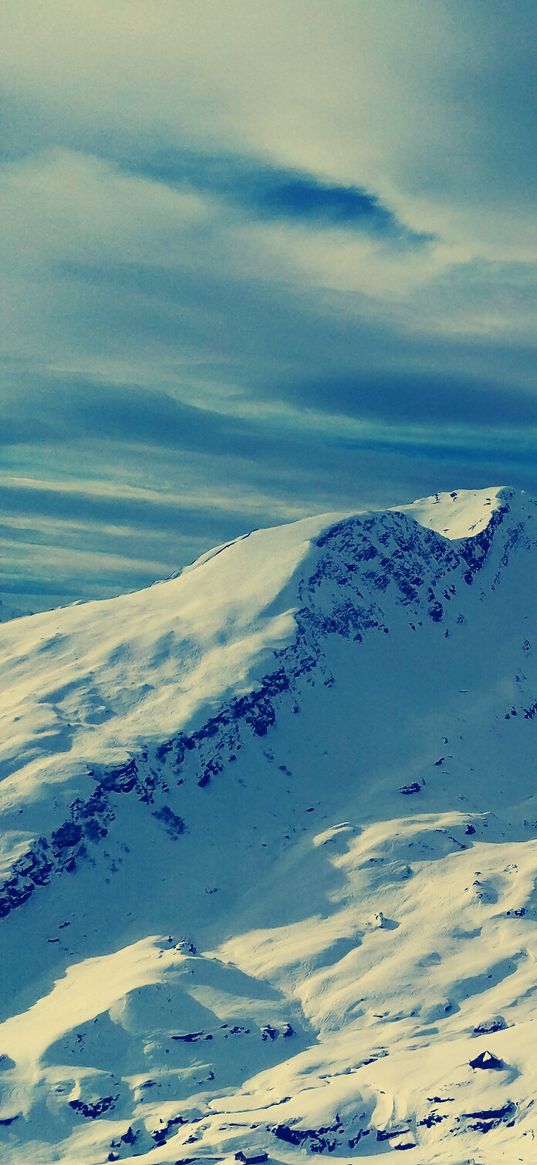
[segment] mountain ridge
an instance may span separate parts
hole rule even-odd
[[[374,602],[364,605],[362,592],[354,586],[355,594],[343,606],[331,597],[328,601],[329,616],[319,605],[308,603],[308,598],[330,577],[347,593],[357,569],[375,595],[394,584],[399,589],[398,602],[410,607],[420,601],[419,590],[425,583],[416,568],[429,577],[428,616],[436,622],[442,622],[444,612],[442,602],[434,593],[435,573],[441,578],[462,566],[464,581],[469,585],[489,549],[491,533],[502,520],[514,491],[503,490],[490,497],[491,491],[482,491],[478,496],[482,514],[472,515],[472,526],[478,529],[456,554],[444,537],[435,545],[434,539],[438,532],[418,534],[413,521],[409,529],[405,509],[349,516],[333,521],[333,515],[310,519],[274,530],[256,532],[260,540],[281,530],[287,535],[304,531],[312,536],[300,542],[298,556],[294,538],[292,573],[284,578],[284,586],[275,591],[272,578],[264,594],[259,582],[265,563],[261,555],[253,559],[256,569],[247,597],[250,602],[253,594],[258,609],[246,615],[246,634],[250,634],[251,622],[261,614],[264,636],[260,651],[255,643],[250,677],[244,666],[238,678],[234,675],[229,689],[222,682],[223,667],[217,675],[216,691],[209,703],[211,715],[203,714],[203,708],[195,708],[192,727],[194,737],[189,730],[189,716],[174,711],[171,727],[187,744],[180,745],[183,752],[195,740],[214,734],[218,723],[230,715],[219,711],[220,705],[232,702],[231,720],[242,714],[261,736],[275,717],[270,698],[289,687],[285,669],[286,657],[299,655],[290,663],[290,675],[316,667],[315,634],[341,633],[359,642],[367,630],[389,631],[382,624],[382,613]],[[69,684],[72,678],[64,666],[64,638],[57,628],[62,612],[52,613],[31,617],[33,626],[37,623],[39,631],[51,623],[55,631],[52,636],[38,641],[38,654],[45,657],[45,669],[52,693],[39,693],[37,703],[42,706],[45,700],[52,713],[52,720],[60,721],[61,731],[39,723],[35,734],[37,749],[43,737],[45,762],[52,753],[54,764],[58,766],[58,754],[67,756],[68,766],[78,763],[81,773],[93,775],[95,763],[101,769],[107,761],[107,741],[104,742],[103,757],[99,756],[99,741],[94,752],[73,748],[73,723],[68,724],[70,738],[66,742],[64,725],[67,718],[60,701],[65,691],[72,702]],[[113,749],[106,786],[115,791],[129,791],[135,786],[136,748],[129,750],[127,762],[116,756],[118,749]],[[173,668],[170,686],[173,696],[182,687],[176,673],[183,661],[179,659],[181,650],[187,655],[187,668],[193,670],[190,652],[192,637],[184,634],[185,615],[178,596],[179,615],[182,619],[178,646],[165,644]],[[90,617],[90,634],[95,637],[90,615],[104,610],[115,614],[122,605],[121,598],[64,609],[75,616],[75,643],[85,616]],[[168,747],[166,730],[171,725],[165,721],[138,738],[138,752],[141,756],[156,737],[162,750]],[[214,569],[216,556],[233,548],[242,550],[247,535],[203,556],[186,571],[187,575],[208,565]],[[0,809],[9,809],[12,780],[8,761],[3,759],[2,785],[0,789]],[[457,521],[460,526],[460,509],[464,514],[463,527],[467,518],[468,499],[473,504],[475,495],[466,496],[454,491],[446,505],[457,509]],[[158,609],[164,591],[151,589],[125,596],[127,602],[140,599]],[[111,719],[114,731],[119,712],[129,725],[127,705],[127,717],[123,708],[103,709],[104,725]],[[60,637],[60,667],[50,683],[51,668],[50,655]],[[144,692],[136,674],[131,685],[131,702],[144,703]],[[15,731],[14,750],[15,781],[20,781],[21,743]],[[408,508],[413,519],[415,509],[425,515],[426,523],[430,523],[432,505],[422,501]],[[90,730],[85,735],[95,738],[99,730],[99,708],[87,724],[79,726]],[[155,709],[150,699],[154,690],[160,699],[161,689],[152,684],[149,696],[149,717],[153,720]],[[224,600],[223,612],[219,611],[231,623],[238,621]],[[38,781],[48,780],[39,759],[36,766]],[[159,584],[162,588],[179,589],[183,575],[172,583]],[[154,643],[148,644],[145,636],[141,650],[155,655]],[[177,610],[167,608],[165,618],[169,621],[177,617]],[[22,687],[22,704],[26,708],[29,701],[28,690]],[[68,822],[57,822],[67,837],[71,833]],[[202,782],[207,784],[211,774],[210,766],[201,775]],[[80,701],[80,682],[77,676],[74,699]],[[118,639],[116,635],[109,656],[118,652]],[[272,659],[275,665],[271,673],[264,673],[264,668]],[[20,706],[15,705],[13,720],[19,723]],[[239,647],[244,654],[245,636],[239,635]],[[23,653],[31,656],[31,649],[23,640]],[[436,572],[430,570],[430,559],[440,566]],[[15,642],[23,627],[20,623],[15,629]],[[54,748],[56,735],[60,735],[60,749]],[[439,521],[444,523],[445,499]],[[451,593],[445,592],[444,603],[451,600]],[[9,687],[10,679],[8,669],[4,683]],[[23,780],[23,798],[27,791],[27,782]],[[112,672],[112,684],[117,683],[117,674]],[[277,625],[275,635],[270,626],[271,621]],[[307,562],[315,569],[308,575]],[[278,604],[271,620],[270,610]],[[120,625],[121,634],[125,637],[125,628]],[[429,528],[416,522],[425,532]],[[78,657],[75,649],[75,661],[78,669]],[[15,786],[15,805],[17,805],[17,790]],[[199,622],[199,609],[194,612]],[[331,547],[335,546],[336,560]],[[421,561],[414,561],[412,553]],[[244,600],[240,591],[239,602]]]
[[[110,743],[97,724],[80,723],[82,746],[55,752],[49,725],[38,724],[21,777],[14,770],[3,780],[4,842],[0,925],[6,941],[6,1020],[0,1027],[0,1048],[9,1059],[0,1118],[10,1164],[21,1165],[30,1149],[36,1161],[101,1162],[133,1156],[145,1164],[183,1159],[185,1152],[217,1159],[252,1146],[290,1162],[301,1148],[360,1157],[408,1150],[416,1161],[461,1161],[449,1138],[469,1152],[487,1131],[487,1161],[512,1161],[513,1127],[519,1154],[531,1127],[532,1064],[515,1060],[522,1029],[532,1024],[537,811],[531,767],[537,687],[531,635],[535,503],[511,490],[453,493],[380,515],[330,516],[283,529],[284,550],[274,568],[271,558],[280,536],[268,531],[266,558],[256,552],[256,535],[224,548],[185,571],[191,611],[226,592],[208,614],[207,651],[219,654],[218,617],[233,610],[223,677],[185,723],[169,702],[160,720],[149,696],[146,740]],[[39,634],[66,618],[79,628],[93,605],[24,620],[3,635],[23,698],[22,655],[12,648],[26,623],[39,658]],[[59,715],[58,674],[78,649],[54,640],[41,673],[30,655],[26,683],[47,676]],[[105,723],[132,727],[127,696]],[[455,1092],[453,1116],[443,1117],[438,1080]],[[78,1001],[90,975],[97,983],[87,1018]],[[182,577],[152,589],[150,601],[165,606],[166,587],[185,587]],[[470,1055],[495,1052],[497,1068],[469,1067]],[[44,1048],[35,1050],[28,1034],[45,1017]],[[144,678],[135,651],[129,657],[134,692]],[[93,631],[91,684],[97,689],[98,635]],[[171,668],[179,653],[167,643],[159,658]],[[112,648],[142,601],[127,595],[129,615]],[[426,526],[433,520],[459,535],[450,538]],[[156,1007],[169,976],[171,1003]],[[399,1064],[414,1086],[396,1086]],[[144,1096],[144,1064],[156,1079]],[[198,1049],[210,1049],[209,1066],[202,1070]],[[96,1043],[94,1023],[107,1028]]]

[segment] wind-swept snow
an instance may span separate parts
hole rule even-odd
[[[26,618],[2,627],[2,764],[0,1099],[1,1160],[9,1165],[95,1165],[133,1159],[143,1164],[259,1157],[290,1163],[305,1153],[395,1161],[403,1150],[416,1165],[535,1160],[537,871],[535,585],[537,574],[537,506],[524,495],[494,490],[452,492],[383,513],[326,516],[250,535],[207,554],[178,577],[133,595]]]
[[[492,513],[496,512],[501,505],[502,498],[510,491],[482,489],[480,490],[465,490],[436,494],[432,497],[418,500],[408,505],[399,507],[401,511],[407,514],[421,524],[452,540],[478,535],[488,526]]]
[[[151,740],[157,740],[208,715],[231,693],[249,689],[260,677],[272,651],[294,637],[293,605],[297,602],[292,579],[312,551],[312,542],[331,521],[326,516],[251,534],[205,555],[173,580],[115,599],[78,605],[12,622],[0,628],[0,648],[5,662],[0,679],[2,718],[1,774],[4,779],[3,799],[25,799],[36,794],[40,785],[69,780],[74,761],[113,760]]]

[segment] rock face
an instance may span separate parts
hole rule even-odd
[[[470,1062],[470,1067],[477,1069],[498,1071],[502,1070],[505,1066],[502,1060],[486,1049],[473,1059]]]
[[[537,577],[537,507],[529,498],[504,490],[442,495],[399,511],[318,519],[252,535],[208,555],[175,579],[137,595],[20,620],[1,629],[6,722],[0,802],[3,818],[0,902],[4,1022],[0,1024],[0,1140],[7,1165],[75,1159],[84,1165],[131,1158],[148,1162],[230,1157],[251,1163],[279,1153],[370,1154],[419,1149],[424,1160],[458,1163],[477,1152],[483,1135],[492,1131],[499,1160],[521,1160],[531,1137],[535,1086],[532,952],[537,872],[535,593]]]

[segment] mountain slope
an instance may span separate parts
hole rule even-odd
[[[304,1149],[350,1159],[407,1152],[415,1162],[485,1160],[532,1161],[535,1085],[535,879],[537,871],[535,592],[537,537],[535,502],[503,490],[454,492],[381,514],[330,515],[254,534],[207,554],[179,577],[137,594],[26,618],[0,628],[3,669],[1,916],[0,1136],[9,1165],[58,1161],[88,1165],[131,1158],[149,1164],[266,1153],[289,1163]]]

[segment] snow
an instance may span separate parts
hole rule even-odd
[[[180,726],[188,726],[225,700],[227,693],[249,688],[261,673],[271,651],[294,636],[291,580],[328,520],[316,518],[271,530],[259,531],[201,559],[174,580],[121,598],[84,604],[19,620],[0,627],[0,648],[4,662],[0,679],[2,740],[0,762],[2,804],[22,802],[39,793],[39,787],[65,780],[74,763],[110,762],[151,739],[163,739]],[[68,771],[60,760],[63,753],[69,753]]]
[[[237,1150],[290,1164],[312,1152],[345,1160],[398,1160],[402,1149],[416,1165],[533,1162],[536,1133],[537,798],[535,789],[537,673],[535,657],[536,506],[530,497],[504,489],[447,493],[381,514],[327,515],[248,536],[209,553],[178,577],[133,595],[21,619],[0,628],[3,696],[2,848],[0,852],[0,1156],[5,1165],[101,1165],[114,1159],[166,1164],[183,1160],[232,1161]]]
[[[426,527],[451,539],[458,539],[477,535],[488,525],[491,514],[499,508],[503,496],[509,494],[509,490],[501,489],[481,489],[456,491],[437,494],[430,498],[420,499],[406,506],[398,507],[402,512],[407,514]]]

